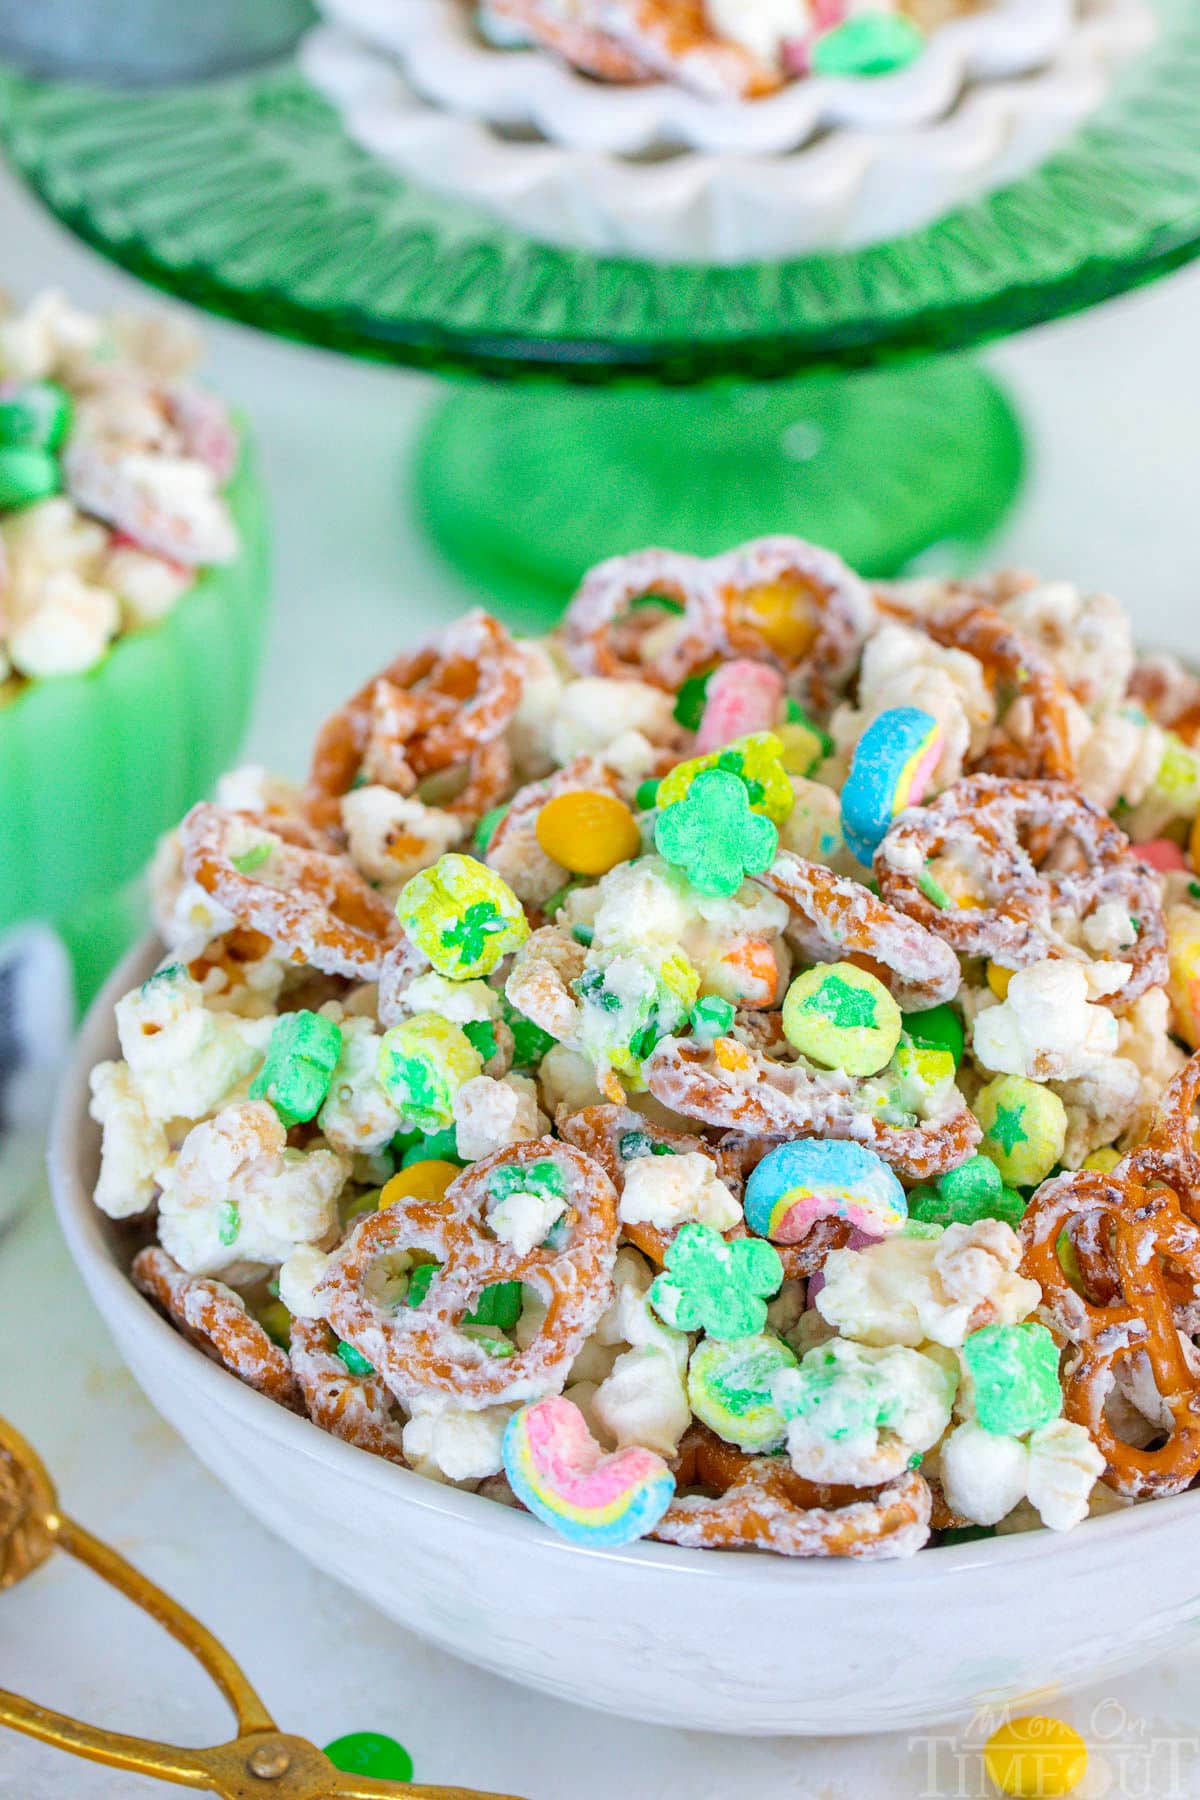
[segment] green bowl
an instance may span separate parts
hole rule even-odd
[[[174,825],[238,754],[254,690],[269,596],[269,559],[266,505],[249,444],[243,435],[243,451],[227,494],[241,542],[236,560],[206,572],[162,623],[120,639],[100,664],[84,674],[33,682],[0,710],[0,934],[22,920],[44,920],[63,933],[74,958],[81,999],[93,990],[137,921],[122,890],[144,866],[159,835]]]

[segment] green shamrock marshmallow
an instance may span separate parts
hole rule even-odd
[[[772,864],[778,845],[778,829],[770,819],[753,810],[745,783],[727,770],[709,769],[696,776],[683,798],[660,810],[655,826],[655,847],[668,862],[684,870],[692,886],[702,894],[733,895],[747,875],[762,872]]]
[[[748,1238],[727,1241],[712,1227],[689,1222],[680,1228],[666,1252],[666,1270],[655,1279],[649,1292],[650,1305],[670,1327],[687,1332],[703,1329],[712,1337],[726,1339],[747,1337],[762,1331],[767,1315],[766,1299],[780,1290],[784,1271],[778,1252],[766,1241]]]

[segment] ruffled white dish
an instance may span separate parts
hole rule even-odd
[[[626,87],[594,81],[541,49],[501,49],[487,43],[472,26],[471,9],[460,0],[320,0],[325,14],[368,44],[394,55],[416,93],[443,109],[512,130],[532,131],[562,146],[634,156],[683,147],[716,154],[783,155],[828,129],[876,130],[915,126],[945,115],[966,84],[1008,78],[1042,67],[1065,47],[1076,15],[1076,0],[996,0],[983,11],[951,22],[932,35],[923,54],[907,67],[887,77],[864,79],[808,77],[763,100],[716,104],[667,81]]]
[[[266,1527],[387,1614],[454,1655],[556,1697],[674,1727],[752,1735],[916,1730],[989,1707],[1037,1710],[1036,1699],[1124,1672],[1195,1639],[1200,1602],[1194,1551],[1200,1495],[1188,1493],[1087,1521],[1068,1537],[1042,1531],[925,1551],[908,1560],[875,1563],[797,1562],[749,1553],[693,1551],[645,1541],[616,1551],[577,1548],[524,1513],[428,1480],[345,1444],[240,1383],[171,1328],[129,1281],[130,1240],[93,1205],[100,1132],[88,1117],[88,1071],[116,1050],[114,1002],[155,967],[162,946],[147,939],[118,969],[88,1015],[59,1096],[49,1158],[55,1203],[67,1245],[115,1342],[145,1394],[203,1462]]]
[[[1154,17],[1145,0],[1082,0],[1081,13],[1052,62],[1035,74],[969,86],[949,112],[924,124],[832,129],[790,155],[726,154],[688,150],[646,159],[556,142],[436,104],[418,93],[393,56],[336,27],[319,27],[302,46],[302,65],[310,79],[342,113],[348,133],[382,161],[421,184],[475,203],[541,241],[665,263],[772,261],[824,249],[849,249],[903,234],[1037,166],[1101,104],[1121,66],[1153,40]],[[339,8],[403,15],[423,9],[428,0],[335,0]],[[660,93],[658,89],[599,89],[619,101]],[[520,52],[489,52],[501,64],[523,60]],[[754,112],[768,100],[719,111]],[[672,104],[689,98],[662,85]],[[536,67],[552,63],[538,52]]]

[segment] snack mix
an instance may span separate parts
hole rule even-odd
[[[1192,1112],[1200,1079],[1200,737],[1200,683],[1169,658],[1136,656],[1126,615],[1112,599],[1014,573],[970,583],[866,585],[834,556],[793,538],[767,538],[710,561],[649,550],[595,568],[551,637],[520,641],[475,611],[365,684],[320,730],[305,788],[238,771],[161,846],[153,875],[165,960],[115,1008],[122,1055],[91,1076],[104,1149],[95,1202],[131,1231],[132,1278],[190,1341],[244,1382],[364,1451],[530,1511],[576,1543],[617,1544],[648,1534],[678,1545],[858,1557],[907,1556],[931,1541],[1050,1526],[1186,1488],[1200,1468],[1200,1160]]]
[[[202,566],[232,560],[237,538],[221,488],[233,473],[239,445],[223,403],[186,379],[198,356],[198,342],[177,320],[117,314],[106,321],[76,310],[57,293],[47,291],[19,315],[0,308],[0,703],[15,696],[29,680],[84,672],[97,664],[120,635],[159,623],[194,583]]]
[[[901,70],[921,56],[929,33],[950,19],[980,9],[988,0],[489,0],[475,9],[481,32],[499,45],[538,44],[596,80],[627,84],[668,79],[711,101],[754,100],[769,96],[793,80],[810,76],[873,78]]]

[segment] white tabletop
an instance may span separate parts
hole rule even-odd
[[[988,1793],[976,1752],[983,1728],[918,1739],[740,1741],[634,1726],[533,1696],[426,1648],[270,1538],[224,1493],[151,1410],[120,1363],[74,1273],[42,1196],[18,1228],[0,1241],[0,1409],[37,1443],[59,1480],[65,1505],[200,1615],[240,1658],[283,1724],[322,1741],[355,1729],[384,1730],[409,1747],[418,1779],[505,1789],[538,1800],[954,1800]],[[438,391],[436,383],[267,339],[241,327],[210,321],[211,376],[254,420],[272,494],[277,542],[277,614],[249,753],[298,774],[312,729],[332,701],[465,596],[404,508],[403,458]],[[1194,337],[1200,271],[1083,318],[1028,335],[991,356],[1022,403],[1036,455],[1034,479],[1002,550],[1007,558],[1115,591],[1132,607],[1143,639],[1200,647],[1195,437],[1200,410],[1200,357]],[[0,1684],[118,1727],[195,1743],[224,1735],[227,1716],[179,1649],[83,1573],[61,1563],[0,1600]],[[1200,1795],[1200,1649],[1104,1689],[1069,1698],[1041,1696],[1038,1707],[1072,1719],[1094,1747],[1082,1800],[1125,1794],[1177,1800]],[[59,283],[84,304],[130,303],[146,292],[72,241],[0,172],[0,280],[20,293]],[[92,1768],[17,1738],[0,1736],[0,1794],[19,1800],[122,1800],[169,1791],[146,1781]],[[914,1656],[935,1619],[913,1620]]]

